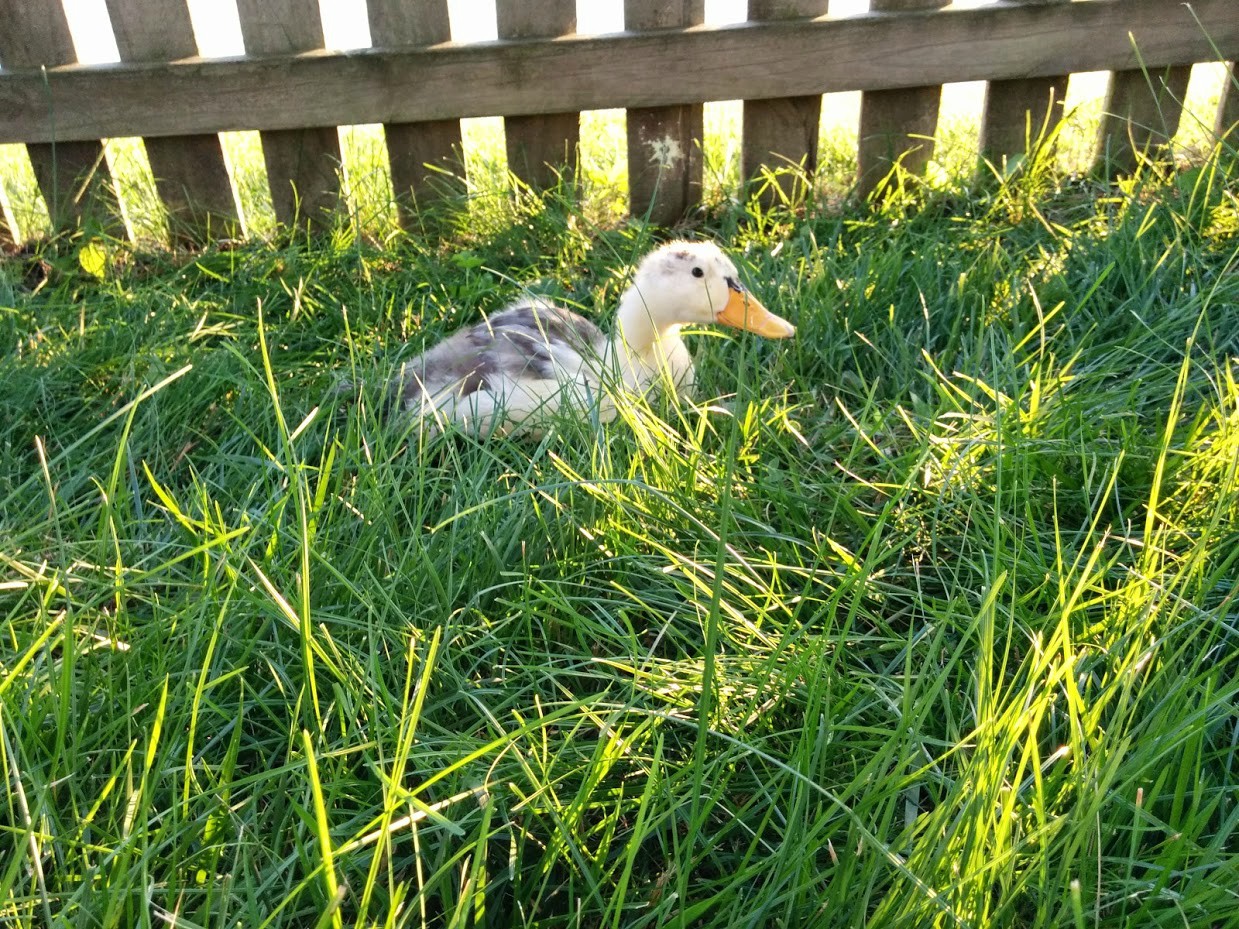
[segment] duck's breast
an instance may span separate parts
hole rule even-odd
[[[663,338],[657,340],[643,352],[636,352],[626,347],[621,354],[620,364],[625,384],[629,389],[641,394],[654,390],[666,390],[673,394],[689,397],[693,395],[695,383],[695,372],[692,356],[682,338],[675,332]]]

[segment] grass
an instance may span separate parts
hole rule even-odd
[[[416,437],[382,414],[383,382],[398,360],[533,283],[601,320],[655,231],[611,215],[612,166],[591,172],[583,209],[562,195],[478,196],[433,239],[344,225],[317,242],[270,240],[188,256],[96,242],[63,242],[0,265],[0,624],[1,920],[12,926],[1226,926],[1239,924],[1239,608],[1239,272],[1239,195],[1232,151],[1175,171],[1151,167],[1113,188],[1038,163],[987,189],[916,190],[877,209],[815,202],[762,212],[718,195],[694,232],[727,243],[762,301],[800,326],[794,342],[700,335],[694,341],[706,404],[637,406],[612,426],[566,419],[539,442]]]

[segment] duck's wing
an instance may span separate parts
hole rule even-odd
[[[595,367],[608,341],[596,325],[578,314],[544,300],[535,298],[512,304],[483,324],[492,338],[486,353],[493,356],[497,372],[501,377],[512,380],[546,380],[574,378],[583,366]]]
[[[595,324],[579,315],[542,299],[532,298],[514,303],[480,323],[455,333],[403,366],[398,387],[401,408],[415,410],[449,397],[459,399],[481,391],[503,396],[522,383],[576,378],[583,366],[591,366],[602,354],[608,340]]]

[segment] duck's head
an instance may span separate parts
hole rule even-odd
[[[657,330],[664,330],[678,325],[718,323],[746,330],[771,338],[786,338],[795,334],[795,326],[766,309],[742,284],[734,264],[716,245],[706,242],[680,242],[668,243],[650,253],[639,265],[627,298],[633,309],[644,314]]]

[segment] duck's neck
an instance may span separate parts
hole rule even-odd
[[[680,324],[657,325],[644,300],[635,288],[629,288],[622,297],[616,316],[616,341],[626,347],[631,354],[647,359],[655,356],[664,343],[670,345],[680,341]]]
[[[613,340],[625,381],[631,387],[644,387],[667,376],[673,385],[685,380],[685,368],[691,368],[691,358],[680,335],[681,323],[660,324],[654,319],[647,305],[635,288],[631,288],[622,296],[616,317],[616,326]]]

